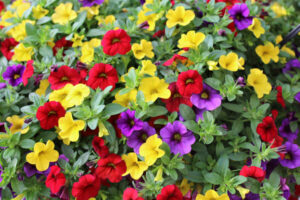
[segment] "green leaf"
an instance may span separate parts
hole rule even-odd
[[[194,132],[194,133],[198,133],[200,130],[200,128],[198,124],[193,120],[188,120],[182,123],[186,126],[187,130],[188,129]]]
[[[201,172],[199,171],[187,171],[189,172],[185,175],[183,175],[184,177],[185,178],[190,181],[196,183],[202,183],[203,181],[203,177]]]
[[[34,147],[35,143],[35,141],[30,139],[26,139],[22,140],[19,144],[23,149],[30,149]]]
[[[73,24],[72,29],[74,31],[78,29],[83,24],[85,20],[87,15],[87,11],[84,11],[80,13],[77,18],[77,21]]]
[[[91,152],[87,152],[83,154],[82,154],[74,164],[74,168],[77,168],[75,167],[79,168],[84,165],[87,161],[89,157],[90,153]]]
[[[223,103],[222,106],[228,110],[235,112],[240,113],[244,112],[244,107],[243,105],[228,103]]]
[[[233,178],[232,177],[232,181],[235,186],[237,186],[241,184],[246,182],[247,180],[247,178],[243,176],[237,176]]]
[[[72,160],[74,157],[74,152],[72,147],[67,145],[63,144],[61,148],[62,149],[62,153],[69,159]]]
[[[252,109],[253,107],[253,109],[258,107],[260,103],[259,99],[258,99],[256,94],[253,94],[250,98],[250,105]]]
[[[210,35],[206,35],[205,41],[207,44],[208,48],[212,48],[213,46],[213,37]]]
[[[95,130],[97,128],[98,124],[99,118],[95,118],[88,120],[87,125],[88,123],[88,127],[93,130]]]
[[[205,180],[210,183],[216,185],[218,185],[223,183],[223,179],[222,178],[219,174],[213,172],[211,173],[205,173],[204,176]]]
[[[227,156],[228,155],[223,155],[218,159],[217,163],[214,168],[214,171],[218,173],[219,174],[226,174],[227,169],[228,171],[229,165],[229,160]]]
[[[154,105],[155,106],[151,106],[150,105],[149,110],[147,114],[151,117],[155,117],[167,114],[167,112],[168,112],[166,108],[162,106]]]
[[[167,38],[170,38],[172,35],[176,27],[175,26],[171,28],[168,28],[166,25],[165,30],[165,34]]]
[[[25,27],[26,29],[26,34],[29,36],[33,35],[37,35],[37,30],[35,26],[30,23],[26,23]]]
[[[18,194],[24,193],[23,192],[26,188],[23,182],[24,181],[20,181],[16,178],[12,178],[14,179],[11,179],[11,184],[13,191],[17,193]]]
[[[270,184],[274,187],[274,188],[279,186],[280,182],[280,175],[275,171],[273,171],[270,176],[269,179]]]
[[[42,18],[41,18],[37,21],[37,25],[40,25],[48,22],[51,21],[51,17],[46,16]]]
[[[179,108],[181,116],[186,120],[195,120],[195,116],[196,117],[194,112],[192,108],[184,104],[180,104]]]
[[[236,120],[233,122],[232,129],[233,134],[237,134],[241,132],[243,130],[244,126],[243,121],[241,120]]]
[[[127,108],[122,106],[118,104],[113,103],[109,103],[111,104],[106,105],[104,110],[103,112],[108,115],[110,116],[119,114],[120,113],[126,110],[127,110]]]
[[[46,45],[44,46],[43,46],[39,49],[39,53],[44,57],[53,57],[53,53],[52,48]]]
[[[204,19],[205,21],[215,23],[219,21],[220,19],[221,18],[217,15],[205,15],[207,16],[203,17],[203,21]]]
[[[90,29],[86,36],[89,37],[103,36],[106,32],[106,31],[99,29]]]

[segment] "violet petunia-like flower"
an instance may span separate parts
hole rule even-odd
[[[142,128],[142,129],[131,132],[133,133],[128,137],[127,144],[129,147],[133,148],[135,153],[139,154],[139,149],[142,144],[145,143],[148,137],[155,134],[156,132],[156,130],[148,124],[149,123],[144,122]]]
[[[287,118],[285,118],[282,122],[282,123],[278,130],[279,130],[280,135],[285,138],[289,141],[292,142],[296,139],[297,139],[299,131],[299,129],[298,129],[293,132],[290,127],[290,120]]]
[[[287,199],[289,199],[290,194],[290,190],[289,187],[286,183],[287,179],[285,178],[280,177],[280,186],[283,193],[282,196]]]
[[[7,87],[6,83],[0,83],[0,89],[3,89]]]
[[[246,194],[244,199],[243,199],[240,197],[236,195],[229,193],[228,194],[228,195],[230,199],[231,200],[260,200],[259,194],[255,194],[255,193],[250,192]]]
[[[217,90],[214,89],[206,84],[203,84],[203,89],[201,93],[197,94],[193,94],[190,99],[193,105],[199,109],[205,109],[210,111],[214,110],[220,106],[222,101],[222,97]]]
[[[293,73],[291,72],[296,72],[297,69],[300,70],[300,61],[297,59],[293,59],[291,60],[288,62],[287,62],[285,66],[282,70],[283,73],[287,73],[292,77],[293,77]]]
[[[298,92],[294,97],[296,101],[300,103],[300,92]]]
[[[142,129],[143,127],[143,121],[139,119],[135,118],[135,111],[128,110],[122,113],[121,114],[120,119],[117,120],[117,125],[118,127],[121,131],[124,136],[128,137],[134,132],[132,131],[137,131]]]
[[[3,74],[2,77],[3,75],[4,80],[6,80],[8,81],[10,85],[14,86],[18,86],[21,82],[22,84],[22,76],[24,72],[25,68],[25,66],[19,64],[17,65],[8,66],[6,70]]]
[[[290,143],[292,142],[287,141],[284,146],[285,146],[286,153],[285,154],[284,159],[279,158],[279,161],[281,165],[290,169],[294,169],[295,168],[300,167],[300,149],[298,145],[296,144]]]
[[[254,17],[249,16],[250,12],[248,6],[247,8],[247,4],[243,3],[241,4],[235,4],[228,12],[233,19],[236,26],[238,30],[243,30],[247,28],[252,24],[253,18]]]
[[[100,5],[105,1],[103,0],[79,0],[79,2],[83,4],[84,7],[92,7],[94,5]]]
[[[173,124],[169,123],[163,128],[160,130],[160,134],[162,138],[163,141],[167,143],[170,147],[171,152],[175,154],[180,154],[180,156],[184,156],[182,155],[187,154],[191,151],[191,145],[195,143],[195,137],[191,131],[187,130],[187,128],[179,121],[174,121]]]

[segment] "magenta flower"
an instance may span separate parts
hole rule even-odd
[[[233,19],[236,26],[238,30],[243,30],[249,27],[252,23],[253,17],[249,16],[250,12],[247,6],[247,4],[243,3],[241,4],[235,4],[228,12]]]
[[[13,86],[18,86],[21,82],[22,84],[22,76],[24,72],[25,68],[25,66],[18,64],[19,65],[14,65],[7,67],[6,71],[2,74],[4,80],[7,80],[9,84]]]
[[[294,144],[290,142],[286,142],[285,144],[285,148],[286,152],[284,158],[285,159],[280,159],[279,157],[279,161],[281,165],[290,169],[294,169],[298,167],[300,167],[300,149],[297,144]]]
[[[121,131],[124,136],[128,137],[134,132],[132,131],[137,131],[142,129],[143,127],[143,121],[139,119],[135,118],[135,111],[128,110],[122,113],[120,119],[117,120],[117,125],[118,127]]]
[[[175,154],[180,154],[180,156],[184,156],[182,155],[187,154],[191,151],[191,145],[195,143],[195,137],[191,131],[187,130],[185,126],[179,121],[174,121],[173,124],[169,123],[163,128],[160,130],[160,134],[162,138],[163,141],[167,143],[170,147],[171,152]]]
[[[105,1],[103,0],[79,0],[79,2],[83,4],[84,7],[91,7],[96,4],[96,5],[100,5]]]

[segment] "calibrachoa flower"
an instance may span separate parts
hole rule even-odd
[[[183,96],[190,96],[193,94],[198,94],[202,91],[203,87],[203,85],[202,81],[203,81],[202,77],[197,70],[188,70],[188,71],[180,73],[177,80],[176,84],[178,88],[179,93]]]
[[[22,81],[25,87],[28,83],[28,79],[33,75],[34,71],[33,62],[35,61],[31,60],[28,60],[30,61],[27,61],[26,67],[23,74],[22,79]]]
[[[63,65],[55,71],[52,71],[48,79],[50,84],[51,84],[51,89],[56,90],[62,88],[67,84],[70,83],[73,85],[75,85],[79,83],[81,79],[80,74],[76,71],[78,70],[68,67],[70,66]]]
[[[182,155],[187,154],[191,151],[191,145],[196,141],[195,137],[191,131],[187,130],[185,126],[179,121],[176,121],[172,123],[174,124],[169,123],[163,128],[160,130],[160,134],[162,138],[162,140],[168,144],[172,153],[177,154],[179,153],[180,156],[184,156]]]
[[[22,134],[24,134],[28,132],[29,131],[29,127],[28,125],[25,129],[23,126],[24,126],[24,122],[26,118],[26,116],[25,116],[21,118],[19,116],[15,115],[14,115],[10,117],[8,117],[7,116],[6,121],[11,123],[12,124],[10,128],[10,132],[13,134],[19,132]]]
[[[120,119],[117,120],[117,125],[120,130],[121,130],[122,134],[126,136],[127,137],[131,136],[131,134],[135,131],[141,130],[143,128],[144,124],[141,120],[135,117],[135,111],[128,110],[122,113]]]
[[[185,64],[185,63],[188,59],[189,58],[176,54],[174,54],[171,59],[168,60],[163,63],[163,66],[175,66],[180,62],[182,63],[180,64]]]
[[[126,190],[124,190],[123,195],[123,200],[144,200],[143,198],[138,196],[138,194],[137,190],[136,190],[133,188],[126,188]]]
[[[294,169],[300,167],[300,150],[299,146],[288,141],[284,145],[286,153],[285,154],[283,159],[279,159],[279,161],[281,165],[290,169]]]
[[[6,38],[5,40],[0,43],[1,45],[0,49],[1,53],[5,56],[7,60],[11,60],[14,54],[14,52],[12,51],[14,48],[16,46],[20,43],[18,42],[13,38]]]
[[[131,90],[125,94],[120,95],[120,90],[115,96],[115,100],[112,102],[115,103],[122,105],[123,107],[127,107],[129,108],[131,102],[135,103],[136,102],[137,90],[135,89],[133,89]]]
[[[135,57],[138,59],[143,59],[144,57],[153,58],[154,56],[152,43],[148,41],[147,41],[144,39],[142,39],[140,43],[141,44],[135,43],[133,44],[131,49],[132,49],[133,52]]]
[[[22,83],[22,77],[25,70],[25,66],[18,64],[20,65],[16,65],[8,66],[6,70],[3,74],[3,79],[8,81],[10,85],[15,86],[13,87],[20,85],[18,84]]]
[[[113,56],[117,54],[125,55],[125,54],[131,50],[131,43],[130,45],[131,40],[130,36],[122,29],[118,29],[116,30],[111,30],[107,32],[106,33],[103,37],[101,44],[103,47],[103,52],[108,55]]]
[[[280,51],[278,46],[273,47],[275,46],[270,42],[269,42],[265,45],[261,45],[257,46],[255,50],[258,56],[260,57],[264,64],[267,64],[272,60],[277,63],[279,60],[279,56],[278,56]]]
[[[79,0],[79,2],[83,4],[83,6],[87,7],[91,7],[95,5],[100,5],[105,1],[103,0]]]
[[[148,167],[146,163],[142,161],[138,161],[137,154],[133,153],[129,153],[126,155],[122,155],[122,159],[125,161],[127,169],[126,173],[123,174],[123,176],[130,174],[130,175],[134,180],[138,180],[142,175],[144,172],[144,171],[148,169]]]
[[[26,161],[31,164],[34,164],[39,171],[44,171],[47,169],[48,169],[50,161],[51,162],[55,162],[57,161],[59,157],[59,153],[54,148],[55,145],[54,144],[51,140],[48,140],[46,144],[39,142],[35,143],[34,147],[34,151],[26,155]]]
[[[228,53],[227,55],[223,55],[219,58],[219,62],[221,67],[230,71],[234,71],[234,72],[238,70],[240,65],[239,61],[238,56],[236,53],[232,52]]]
[[[34,54],[33,47],[25,47],[23,43],[21,43],[16,47],[14,49],[14,54],[12,58],[13,61],[16,61],[21,62],[31,60],[31,59]]]
[[[105,144],[105,142],[102,138],[95,136],[94,137],[92,141],[92,145],[94,150],[98,155],[99,156],[102,158],[106,157],[109,153],[109,149],[108,148]]]
[[[159,21],[159,15],[155,13],[153,13],[149,15],[148,13],[152,11],[152,10],[145,6],[143,6],[143,8],[138,14],[138,18],[137,23],[138,25],[142,25],[143,23],[147,23],[148,27],[147,30],[152,31],[155,29],[155,24],[158,19]]]
[[[296,97],[294,97],[297,102],[300,103],[300,92],[299,92],[294,96]]]
[[[42,18],[48,14],[49,12],[48,10],[41,7],[41,5],[37,5],[35,8],[34,6],[32,10],[33,16],[34,18],[38,19]]]
[[[292,72],[297,72],[297,69],[300,70],[300,61],[297,59],[293,59],[291,60],[288,62],[287,62],[285,66],[282,70],[283,73],[287,73],[291,76],[293,76]]]
[[[51,16],[53,22],[56,23],[63,25],[65,25],[77,17],[77,15],[75,11],[73,10],[72,9],[73,4],[71,3],[61,3],[60,5],[55,8],[55,13]]]
[[[243,3],[241,4],[235,4],[228,12],[230,15],[234,20],[235,26],[236,24],[237,29],[242,30],[248,28],[252,23],[253,17],[249,16],[250,12],[248,6],[247,8],[247,4]]]
[[[66,181],[66,179],[65,175],[61,172],[61,168],[55,165],[50,168],[50,172],[47,177],[45,184],[46,184],[46,187],[50,188],[51,192],[54,193],[55,193],[59,192],[60,188],[65,185]]]
[[[262,123],[258,124],[258,125],[256,129],[257,132],[260,136],[263,141],[267,142],[272,143],[275,137],[277,136],[278,132],[278,131],[273,118],[269,116],[267,116],[263,119]]]
[[[72,106],[76,105],[77,106],[82,104],[85,98],[89,96],[90,92],[90,91],[89,87],[83,84],[78,84],[71,88],[71,89],[68,94],[66,98],[66,101],[70,104],[68,105]]]
[[[241,170],[240,173],[241,176],[249,177],[254,178],[260,182],[262,182],[264,180],[265,176],[265,172],[264,170],[260,168],[255,166],[251,166],[249,167],[245,165]]]
[[[204,109],[209,110],[209,111],[214,110],[220,106],[222,101],[222,97],[217,90],[213,89],[213,88],[206,84],[203,84],[203,90],[198,94],[193,94],[190,99],[193,105],[198,108],[200,109]]]
[[[56,101],[61,103],[61,104],[65,109],[72,106],[68,100],[67,102],[67,98],[69,93],[74,86],[73,85],[69,83],[70,84],[66,84],[64,87],[57,90],[55,90],[51,92],[49,97],[49,101]]]
[[[252,24],[247,28],[251,31],[252,31],[256,38],[260,38],[261,35],[265,33],[265,29],[261,26],[261,23],[259,19],[258,18],[254,18]]]
[[[277,99],[277,101],[284,109],[286,107],[282,93],[282,87],[281,86],[277,86],[276,88],[277,92],[277,97],[276,95]]]
[[[185,26],[189,24],[195,17],[195,15],[193,11],[191,10],[184,10],[186,9],[182,6],[179,6],[174,10],[171,9],[167,12],[166,17],[168,19],[166,23],[166,24],[168,28],[171,28],[177,25]]]
[[[198,194],[196,198],[196,200],[230,200],[229,196],[226,194],[222,194],[220,197],[219,195],[216,191],[212,190],[208,190],[205,194],[205,195]]]
[[[156,199],[159,200],[176,200],[174,199],[178,200],[183,199],[183,196],[181,192],[177,186],[175,185],[168,185],[166,186],[162,189],[160,194],[158,194]]]
[[[182,34],[181,37],[178,42],[178,48],[188,48],[197,49],[200,44],[204,41],[205,37],[205,35],[201,32],[190,31],[186,34]]]
[[[267,77],[263,72],[263,71],[257,68],[254,68],[250,70],[250,74],[248,76],[247,81],[250,86],[254,87],[256,93],[258,97],[258,98],[262,98],[264,94],[269,94],[272,88],[271,84],[268,82],[268,78]]]
[[[88,200],[92,197],[96,197],[100,189],[101,185],[101,183],[99,179],[95,176],[91,174],[87,174],[80,177],[78,182],[73,183],[72,194],[78,200]]]
[[[65,36],[64,38],[63,36],[62,38],[56,41],[55,44],[52,49],[54,57],[56,55],[58,50],[62,48],[64,49],[62,50],[66,50],[70,47],[72,47],[73,42],[66,40]],[[63,54],[64,56],[64,53]]]

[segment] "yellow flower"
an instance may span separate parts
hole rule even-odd
[[[153,101],[151,102],[155,102],[157,99],[158,98],[167,99],[170,97],[171,93],[169,89],[168,88],[169,85],[162,79],[157,78],[159,77],[150,77],[146,78],[143,78],[141,81],[139,88],[140,91],[142,91],[145,97],[146,102]]]
[[[81,45],[83,44],[82,41],[84,39],[84,35],[81,35],[81,36],[76,33],[75,33],[72,39],[71,39],[73,43],[72,46],[73,47],[83,46]]]
[[[94,59],[94,48],[90,46],[90,44],[89,43],[85,43],[82,47],[81,50],[82,56],[81,54],[80,61],[82,62],[86,64],[87,64],[91,63]]]
[[[252,24],[247,28],[251,31],[252,31],[256,38],[260,38],[261,35],[265,33],[265,31],[263,27],[262,28],[261,23],[259,19],[258,18],[254,18]]]
[[[48,79],[43,79],[45,80],[41,80],[40,83],[39,88],[34,92],[40,96],[43,96],[41,95],[45,96],[46,91],[50,84],[49,83]]]
[[[19,132],[22,134],[24,134],[28,132],[29,130],[29,126],[28,126],[25,128],[23,128],[24,124],[24,120],[26,119],[26,116],[25,116],[21,118],[19,116],[15,115],[14,115],[10,117],[5,118],[7,119],[5,120],[12,124],[12,126],[10,128],[10,132],[13,134]]]
[[[219,63],[221,67],[227,70],[232,71],[236,71],[238,70],[240,65],[238,55],[236,53],[232,52],[231,52],[226,55],[222,55],[219,59]]]
[[[276,17],[280,17],[288,15],[287,14],[287,12],[285,8],[278,3],[276,1],[271,7],[272,11],[276,14]]]
[[[236,189],[238,190],[243,200],[244,199],[245,199],[246,194],[247,194],[251,191],[248,189],[244,188],[240,186],[239,185]]]
[[[23,39],[27,36],[26,29],[26,23],[30,23],[33,24],[36,22],[29,20],[23,20],[22,22],[11,29],[6,33],[10,35],[17,41],[18,41],[25,40]]]
[[[125,94],[121,95],[120,94],[120,90],[115,96],[115,100],[112,102],[115,103],[122,105],[124,107],[128,107],[130,106],[130,102],[135,102],[136,100],[137,90],[135,89],[133,89],[131,90]]]
[[[66,84],[64,87],[58,90],[55,90],[51,92],[49,97],[49,101],[55,101],[60,102],[62,106],[66,109],[68,109],[66,108],[73,106],[70,104],[71,103],[67,101],[67,97],[69,93],[74,86],[71,84]]]
[[[107,129],[103,123],[103,122],[100,121],[98,125],[99,131],[98,136],[101,137],[108,135],[109,135],[109,133]]]
[[[207,61],[207,66],[208,64],[209,68],[210,71],[219,70],[219,67],[217,67],[218,63],[219,62],[211,61]]]
[[[243,67],[245,63],[245,61],[243,57],[240,57],[238,61],[239,62],[239,66],[238,69],[244,70],[244,67]]]
[[[35,53],[34,52],[32,47],[25,47],[23,43],[19,44],[14,50],[14,54],[12,58],[13,61],[19,61],[19,62],[31,60],[31,56]]]
[[[183,195],[185,195],[189,192],[191,187],[193,184],[192,183],[188,183],[188,180],[184,178],[181,183],[179,187],[179,188],[181,191]]]
[[[84,84],[78,84],[73,87],[72,87],[67,96],[66,101],[68,101],[69,105],[73,106],[76,105],[76,106],[81,105],[84,100],[85,97],[89,96],[90,92],[90,91],[89,87]]]
[[[17,6],[16,13],[19,18],[21,18],[26,10],[28,10],[30,7],[31,6],[30,3],[26,2],[22,2],[21,4]]]
[[[13,200],[23,200],[25,196],[24,194],[20,194],[15,197],[16,198],[10,199]]]
[[[60,130],[59,135],[62,139],[68,139],[72,142],[74,142],[78,141],[79,135],[79,131],[84,129],[85,125],[85,122],[82,120],[75,120],[74,122],[71,112],[67,112],[65,116],[60,118],[58,122]]]
[[[248,76],[247,81],[250,86],[254,87],[255,91],[257,94],[258,98],[262,98],[264,94],[269,94],[272,88],[271,84],[268,82],[268,78],[267,77],[263,72],[263,71],[257,68],[255,68],[250,70],[250,74]]]
[[[107,16],[104,18],[103,19],[100,15],[98,18],[96,18],[98,21],[98,25],[105,24],[105,25],[114,24],[115,20],[116,20],[114,16],[113,15],[109,15]]]
[[[76,12],[73,10],[72,9],[73,4],[71,3],[61,3],[60,5],[55,8],[55,12],[52,16],[52,19],[53,23],[57,23],[63,25],[67,24],[70,21],[76,18],[77,16]]]
[[[190,31],[186,34],[182,34],[181,37],[178,42],[178,48],[188,48],[197,49],[200,44],[204,41],[205,37],[205,35],[203,33],[199,32],[196,33],[195,31]]]
[[[100,5],[94,5],[96,6],[88,7],[81,7],[79,11],[79,13],[84,12],[82,11],[87,11],[87,19],[91,20],[93,17],[99,14],[99,11]]]
[[[269,42],[265,45],[261,45],[257,46],[255,50],[257,54],[265,64],[267,64],[272,60],[277,63],[279,59],[278,55],[280,51],[278,46],[274,47],[274,45],[270,42]]]
[[[294,51],[286,46],[287,45],[285,45],[281,47],[281,50],[287,53],[293,57],[295,57],[296,56]],[[275,40],[277,45],[278,44],[279,44],[283,39],[281,35],[278,35]]]
[[[58,139],[63,141],[64,144],[69,145],[71,141],[70,142],[69,138],[65,138],[65,139],[62,138],[58,135]],[[61,131],[59,127],[55,126],[55,132],[58,134],[59,134],[60,130]]]
[[[205,194],[205,196],[200,194],[197,195],[196,200],[230,200],[229,196],[226,194],[222,194],[220,197],[217,192],[213,190],[208,190]]]
[[[88,43],[89,46],[95,48],[100,46],[101,44],[101,40],[96,38],[92,38],[94,39],[91,39]]]
[[[59,157],[59,153],[53,148],[55,147],[54,143],[50,140],[48,140],[46,144],[46,146],[44,143],[40,142],[35,143],[34,147],[34,151],[26,155],[26,161],[31,164],[36,165],[37,170],[42,171],[44,171],[48,169],[49,167],[49,163],[51,162],[55,162],[57,161]]]
[[[156,161],[157,159],[162,157],[165,153],[164,151],[159,148],[161,146],[162,142],[163,141],[159,138],[158,138],[156,134],[151,136],[146,140],[146,142],[141,145],[139,150],[141,157],[142,155],[145,159],[145,163],[149,166],[153,165]]]
[[[123,175],[124,176],[130,174],[130,175],[134,180],[138,180],[142,175],[144,172],[144,171],[148,169],[148,167],[145,162],[141,161],[138,161],[137,156],[136,154],[132,152],[133,153],[129,153],[126,155],[122,155],[122,159],[124,160],[126,164],[127,170]]]
[[[7,11],[3,13],[1,17],[0,26],[2,26],[6,27],[12,25],[12,24],[11,22],[7,22],[6,20],[12,18],[16,16],[10,11]]]
[[[152,75],[150,76],[155,76],[155,73],[157,69],[156,65],[155,65],[150,61],[152,60],[143,60],[142,63],[142,67],[139,73],[140,76],[143,76],[145,74]]]
[[[195,17],[195,15],[193,11],[191,10],[184,10],[186,9],[182,6],[179,6],[174,10],[171,9],[167,12],[166,17],[168,19],[166,23],[166,24],[168,28],[171,28],[177,25],[185,26],[189,24]]]
[[[152,43],[143,39],[142,39],[140,43],[141,44],[135,43],[132,45],[132,50],[134,54],[134,56],[138,59],[142,59],[146,56],[150,58],[153,58],[154,56]]]
[[[154,181],[162,182],[163,180],[163,176],[162,178],[163,172],[163,168],[161,167],[160,166],[155,177]]]
[[[145,6],[138,14],[138,18],[137,23],[138,25],[143,23],[146,22],[147,22],[149,26],[147,30],[152,31],[155,29],[155,24],[158,19],[159,19],[159,15],[155,13],[153,13],[149,15],[145,14],[147,13],[153,11]]]
[[[33,15],[33,16],[35,19],[39,19],[47,15],[49,12],[48,10],[43,8],[39,5],[38,5],[32,9]]]

